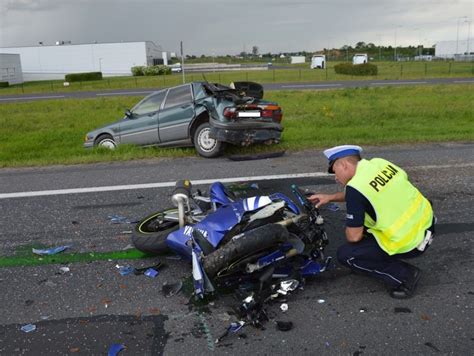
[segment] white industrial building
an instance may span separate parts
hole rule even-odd
[[[131,75],[131,67],[161,64],[163,63],[163,49],[150,41],[141,42],[102,43],[86,44],[69,44],[62,42],[50,46],[44,45],[29,47],[12,47],[0,48],[0,53],[12,53],[20,55],[23,74],[23,79],[27,81],[56,79],[64,79],[64,75],[70,73],[93,72],[102,72],[104,76],[114,76]]]
[[[12,84],[16,84],[23,83],[23,79],[21,62],[19,54],[5,53],[0,53],[0,82],[7,82],[11,85]]]
[[[436,43],[435,48],[435,57],[439,58],[452,59],[461,59],[464,57],[468,58],[474,55],[474,39],[468,39],[470,40],[448,41],[441,41]]]

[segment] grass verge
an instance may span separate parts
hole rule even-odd
[[[345,143],[376,145],[402,143],[457,141],[472,140],[474,136],[473,112],[474,93],[470,84],[405,87],[387,87],[361,88],[325,91],[277,91],[268,93],[265,98],[278,102],[284,110],[283,125],[285,129],[281,145],[271,146],[229,147],[227,154],[259,153],[284,149],[293,150],[316,148]],[[122,117],[124,108],[130,107],[140,99],[133,97],[115,97],[94,99],[27,102],[21,103],[3,103],[0,107],[0,167],[40,166],[55,164],[73,164],[162,157],[180,157],[197,155],[193,148],[142,148],[125,145],[114,151],[102,150],[86,150],[81,146],[86,132]]]
[[[474,77],[474,62],[372,62],[378,66],[378,76],[355,76],[336,74],[333,67],[341,62],[329,62],[327,70],[309,69],[309,62],[302,65],[286,65],[290,69],[276,69],[244,71],[220,72],[211,71],[206,73],[186,73],[186,82],[207,80],[211,82],[219,82],[223,84],[228,84],[233,81],[253,81],[261,83],[284,82],[308,82],[334,80],[367,80],[372,79],[383,80],[416,79],[451,77]],[[15,94],[48,93],[102,90],[133,89],[138,88],[160,88],[182,84],[182,74],[173,75],[138,77],[108,77],[98,81],[74,82],[65,88],[62,80],[28,82],[0,89],[0,95]]]

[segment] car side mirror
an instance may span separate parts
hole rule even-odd
[[[125,114],[126,117],[130,119],[133,117],[133,113],[128,109],[126,109]]]

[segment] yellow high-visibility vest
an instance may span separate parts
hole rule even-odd
[[[431,226],[433,218],[433,211],[430,203],[408,180],[406,172],[399,167],[384,159],[375,158],[369,161],[364,159],[358,162],[355,176],[346,184],[357,190],[366,197],[373,207],[376,215],[375,221],[365,212],[364,224],[370,233],[374,235],[380,247],[390,255],[408,252],[412,250],[421,243],[425,234],[425,230]]]

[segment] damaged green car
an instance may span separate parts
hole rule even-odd
[[[227,143],[235,145],[246,146],[254,143],[279,144],[283,129],[281,125],[282,111],[279,104],[262,100],[263,96],[263,88],[260,84],[249,82],[237,82],[227,86],[205,82],[193,82],[186,84],[157,91],[146,97],[130,110],[126,111],[123,119],[90,132],[86,134],[84,148],[103,147],[113,149],[120,144],[134,144],[144,146],[154,145],[179,147],[194,146],[199,155],[209,158],[219,156]]]

